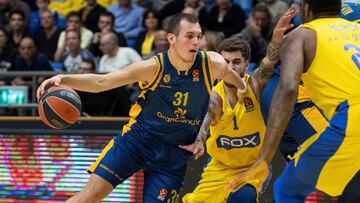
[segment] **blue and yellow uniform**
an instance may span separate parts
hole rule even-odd
[[[230,193],[224,189],[225,185],[236,175],[249,169],[249,167],[257,161],[264,141],[265,124],[261,114],[260,106],[249,84],[249,75],[245,75],[247,85],[248,89],[245,95],[243,103],[237,103],[233,108],[229,105],[224,88],[224,82],[222,81],[213,88],[222,100],[222,114],[220,119],[216,125],[210,127],[210,136],[206,143],[206,147],[211,159],[205,168],[198,186],[193,192],[184,196],[183,201],[191,203],[198,203],[202,202],[213,203],[246,201],[243,198],[254,198],[248,202],[256,202],[256,195],[262,188],[255,188],[256,183],[249,182],[245,188],[241,188],[236,193]],[[240,193],[244,192],[243,189],[245,189],[247,194],[243,196],[239,199]]]
[[[350,21],[351,21],[355,22],[360,23],[360,2],[357,0],[344,0],[342,1],[343,5],[341,11],[341,17]]]
[[[327,120],[320,111],[310,99],[308,95],[307,90],[302,83],[299,87],[297,100],[289,122],[281,141],[279,147],[281,151],[287,160],[296,152],[301,144],[310,137],[318,132],[322,131],[328,124]],[[261,98],[261,106],[262,114],[266,122],[267,120],[272,98],[275,91],[279,83],[280,77],[280,68],[276,67],[274,70],[274,74],[265,87],[262,93]]]
[[[360,42],[356,36],[360,36],[360,25],[356,23],[347,21],[339,18],[321,18],[302,25],[305,27],[314,30],[317,35],[317,44],[315,56],[310,67],[302,76],[302,80],[312,101],[320,108],[329,121],[329,125],[322,131],[305,141],[300,150],[295,156],[295,161],[290,163],[278,180],[275,186],[275,200],[278,202],[289,202],[305,199],[308,194],[316,189],[318,189],[332,196],[336,196],[341,195],[346,185],[360,169],[360,165],[358,161],[360,153],[360,128],[358,127],[360,120]]]
[[[155,56],[158,66],[156,74],[152,81],[147,84],[140,83],[140,87],[143,91],[139,96],[137,101],[130,110],[130,120],[128,124],[123,127],[122,135],[111,141],[103,151],[96,162],[89,169],[89,171],[101,176],[115,187],[125,179],[129,178],[132,174],[141,169],[144,169],[145,180],[144,189],[144,202],[175,202],[178,197],[178,193],[183,181],[188,159],[191,153],[179,148],[178,145],[187,145],[193,143],[198,133],[199,128],[206,113],[213,82],[209,57],[206,52],[198,51],[193,66],[187,71],[179,71],[172,65],[167,52],[161,53]]]

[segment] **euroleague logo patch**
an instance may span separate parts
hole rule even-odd
[[[161,189],[159,192],[159,194],[157,198],[158,199],[161,201],[164,201],[168,193],[166,189]]]
[[[170,74],[165,74],[163,80],[165,83],[171,82],[170,81],[171,79]]]
[[[199,71],[200,70],[196,69],[192,71],[192,76],[193,78],[192,77],[193,82],[199,82]]]
[[[243,101],[244,104],[246,109],[246,112],[250,112],[254,110],[255,108],[254,104],[251,98],[249,97],[245,97]]]

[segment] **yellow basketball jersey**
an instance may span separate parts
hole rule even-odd
[[[318,19],[308,23],[304,24],[304,26],[315,31],[317,35],[317,42],[316,53],[313,61],[307,72],[302,75],[302,79],[313,102],[322,109],[326,117],[330,119],[333,115],[338,105],[347,100],[349,104],[360,102],[360,24],[355,23],[338,18],[325,18],[323,19]]]
[[[222,109],[223,113],[218,123],[214,126],[210,126],[210,136],[206,143],[207,151],[212,158],[217,160],[230,167],[243,167],[251,165],[259,158],[259,154],[263,144],[265,129],[265,124],[261,113],[260,106],[252,90],[249,85],[249,75],[246,75],[246,82],[249,87],[244,98],[243,103],[237,103],[232,110],[227,100],[223,80],[213,88],[222,99]]]

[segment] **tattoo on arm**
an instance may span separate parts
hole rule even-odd
[[[217,104],[218,106],[216,99],[217,95],[218,94],[214,93],[213,94],[210,98],[208,111],[201,126],[201,127],[195,142],[199,142],[203,143],[206,141],[209,130],[211,123],[214,118],[215,114],[215,108]]]
[[[279,52],[280,48],[280,44],[275,42],[270,42],[267,48],[266,58],[267,56],[270,61],[275,61],[277,62],[279,60],[280,56]]]
[[[273,69],[276,64],[279,60],[280,56],[280,45],[279,43],[271,42],[270,43],[267,48],[267,50],[266,57],[262,60],[258,69],[254,72],[253,76],[255,76],[260,82],[260,83],[262,86],[266,84],[267,82],[271,77],[273,73]]]

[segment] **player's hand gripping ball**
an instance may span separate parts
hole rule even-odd
[[[40,99],[38,105],[38,112],[41,119],[45,124],[52,128],[59,129],[64,129],[69,127],[77,121],[81,113],[82,104],[79,95],[72,89],[68,87],[64,86],[53,86],[46,90]]]

